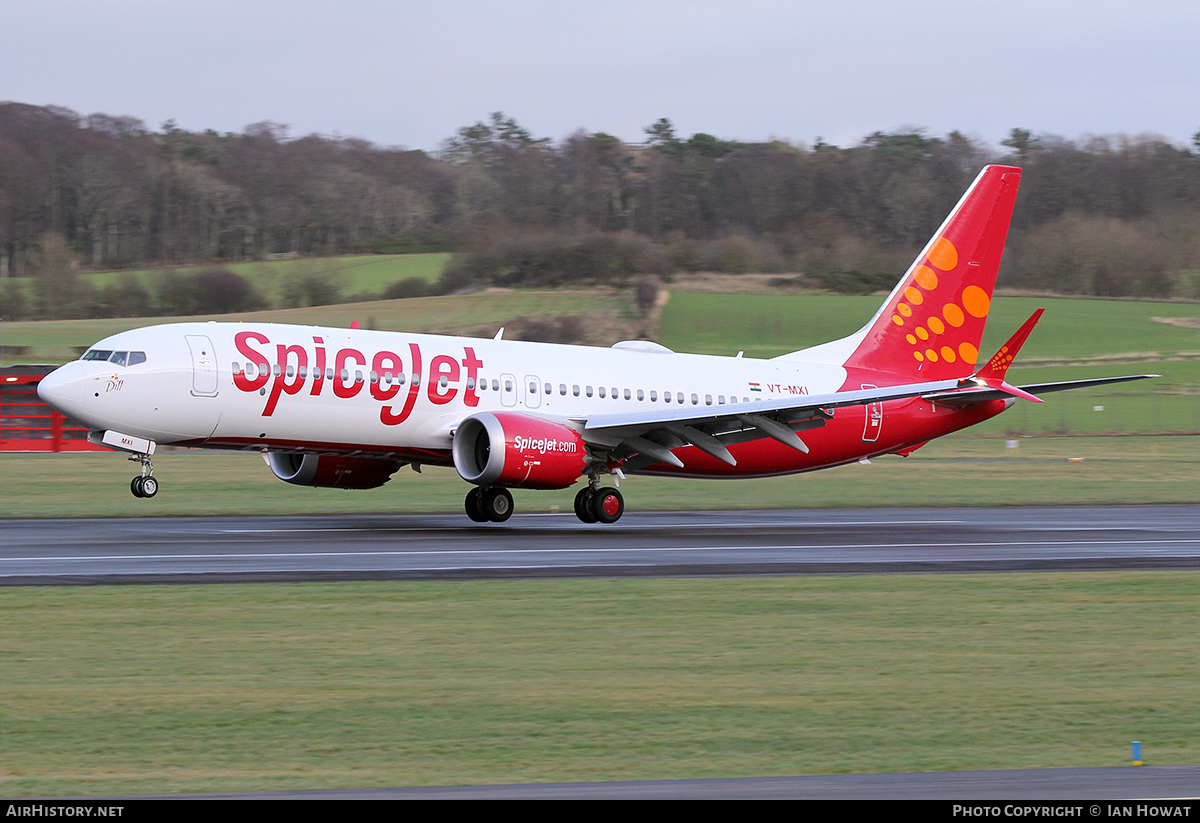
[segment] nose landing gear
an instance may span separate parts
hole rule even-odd
[[[149,454],[142,453],[130,455],[129,460],[140,463],[141,469],[141,474],[133,478],[130,484],[130,489],[133,495],[138,498],[153,498],[158,492],[158,481],[153,475],[153,468],[151,458]]]

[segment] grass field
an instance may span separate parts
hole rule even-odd
[[[1054,298],[996,297],[981,350],[994,351],[1037,307],[1046,307],[1046,313],[1023,350],[1019,364],[1025,368],[1078,362],[1125,363],[1183,358],[1180,362],[1200,361],[1200,328],[1187,328],[1155,321],[1150,318],[1179,318],[1200,324],[1200,304]],[[849,335],[869,319],[882,302],[879,296],[714,294],[674,291],[662,312],[660,342],[678,351],[733,356],[739,349],[753,357],[770,357]],[[460,332],[526,315],[590,314],[589,309],[597,299],[601,308],[619,302],[623,311],[630,311],[632,295],[605,290],[502,292],[278,310],[196,318],[329,324],[375,316],[379,328]],[[123,318],[94,320],[8,322],[0,325],[0,343],[31,346],[39,357],[68,356],[75,346],[87,345],[106,334],[154,323],[175,322],[181,318]]]
[[[0,711],[4,733],[0,792],[9,796],[757,776],[798,774],[1125,765],[1135,738],[1150,765],[1200,763],[1200,661],[1194,653],[1200,572],[858,576],[720,579],[461,582],[0,589]]]
[[[1200,432],[1200,329],[1167,324],[1151,318],[1177,318],[1200,324],[1200,304],[1012,297],[997,297],[982,350],[992,352],[1038,306],[1048,309],[1009,375],[1012,382],[1027,383],[1144,373],[1162,373],[1162,379],[1047,396],[1045,405],[1034,408],[1022,403],[1009,413],[972,430],[980,434]],[[589,343],[604,343],[635,334],[630,296],[614,290],[497,292],[270,311],[193,319],[253,320],[346,326],[356,319],[366,327],[411,331],[492,335],[498,327],[526,318],[552,318],[568,315],[590,318]],[[731,355],[743,348],[749,356],[773,356],[852,333],[877,309],[880,298],[819,295],[716,295],[674,292],[662,313],[660,341],[676,350]],[[186,318],[125,318],[0,324],[0,343],[29,347],[25,362],[61,362],[76,357],[77,350],[120,330]]]
[[[355,320],[367,328],[437,333],[459,333],[470,332],[492,336],[499,327],[519,318],[557,317],[563,315],[586,315],[601,323],[611,323],[629,312],[631,301],[628,295],[608,290],[572,291],[549,291],[484,292],[476,294],[377,301],[305,308],[271,310],[238,314],[182,317],[128,318],[16,322],[0,323],[0,344],[28,347],[30,351],[21,357],[23,362],[59,363],[76,358],[78,349],[119,331],[162,323],[202,321],[259,321],[348,327]]]
[[[1008,448],[1006,439],[953,437],[936,440],[906,459],[893,456],[807,474],[756,480],[686,480],[632,476],[620,484],[629,511],[828,507],[1164,503],[1200,501],[1200,439],[1193,437],[1041,437],[1017,439],[1018,448]],[[155,473],[162,491],[152,500],[133,499],[127,484],[137,468],[118,453],[0,455],[0,473],[21,481],[5,484],[3,517],[117,516],[266,514],[384,512],[400,515],[419,512],[460,512],[467,486],[453,470],[424,467],[421,475],[403,468],[383,488],[360,491],[300,487],[277,481],[258,454],[164,451],[155,456]],[[513,490],[517,512],[560,511],[565,526],[576,526],[571,503],[579,485],[562,491]]]
[[[792,774],[1124,765],[1136,738],[1151,765],[1200,763],[1200,664],[1194,651],[1200,572],[847,576],[842,577],[248,585],[0,588],[0,793],[14,796],[787,775]],[[630,510],[836,506],[1176,502],[1200,501],[1200,438],[1148,437],[1010,437],[954,437],[935,441],[912,455],[784,478],[730,482],[630,478],[622,484]],[[402,471],[383,489],[357,492],[296,487],[277,481],[258,455],[164,451],[154,459],[163,490],[154,500],[135,500],[127,489],[134,467],[117,454],[2,455],[4,517],[459,511],[467,486],[450,470]],[[1197,331],[1150,321],[1150,317],[1196,317],[1197,305],[998,298],[984,348],[998,345],[1037,304],[1049,309],[1026,349],[1031,366],[1011,374],[1026,383],[1152,370],[1168,376],[1154,385],[1061,396],[1041,406],[1023,403],[987,426],[1034,430],[1197,426],[1200,363]],[[662,341],[676,349],[768,356],[848,334],[875,312],[880,298],[677,294],[664,311]],[[616,321],[628,314],[629,295],[605,292],[517,292],[326,307],[261,315],[279,321],[449,332],[489,329],[517,318],[581,314]],[[41,359],[65,359],[106,334],[162,319],[3,324],[0,343],[31,345]],[[572,529],[571,491],[515,493],[518,512],[558,510]]]
[[[417,277],[429,282],[437,280],[451,255],[447,253],[424,253],[418,254],[378,255],[372,254],[257,261],[225,264],[221,263],[176,267],[170,270],[177,274],[187,274],[213,268],[227,269],[250,279],[258,290],[273,303],[277,303],[284,297],[283,292],[290,279],[320,274],[331,277],[345,295],[367,292],[381,293],[390,285],[400,280]],[[109,285],[128,272],[120,270],[84,274],[98,288]],[[131,270],[145,288],[152,288],[162,269]]]
[[[1200,329],[1172,325],[1151,318],[1180,318],[1200,325],[1200,304],[1000,296],[995,299],[981,350],[986,356],[995,351],[1037,307],[1047,309],[1008,376],[1016,384],[1147,373],[1162,374],[1162,379],[1046,396],[1046,403],[1034,409],[1023,403],[999,418],[972,429],[973,433],[998,435],[1003,433],[1200,432]],[[744,349],[747,356],[771,357],[844,336],[860,328],[880,306],[879,296],[787,295],[728,295],[674,292],[662,315],[662,343],[677,350],[730,355]]]
[[[799,295],[725,295],[674,291],[662,313],[662,342],[675,350],[728,355],[744,349],[747,356],[771,357],[845,336],[859,329],[881,305],[881,296]],[[1047,308],[1044,316],[1022,350],[1019,362],[1060,361],[1106,356],[1140,354],[1158,359],[1186,352],[1200,357],[1200,328],[1184,328],[1150,320],[1154,317],[1200,319],[1200,304],[1089,299],[1016,297],[996,296],[980,352],[993,353],[1037,307]]]

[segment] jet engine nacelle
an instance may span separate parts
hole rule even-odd
[[[386,483],[397,470],[403,466],[402,462],[388,458],[350,457],[332,455],[294,454],[271,451],[267,456],[267,461],[273,473],[280,479],[296,485],[350,489],[365,489],[379,487]]]
[[[589,459],[586,444],[575,430],[561,424],[522,414],[505,412],[482,412],[464,419],[455,432],[452,449],[454,464],[463,480],[482,486],[499,486],[538,489],[562,489],[574,483],[584,471]]]

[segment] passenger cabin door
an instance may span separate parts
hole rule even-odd
[[[213,397],[218,395],[218,380],[214,348],[210,339],[207,335],[186,335],[185,339],[189,347],[193,368],[193,382],[192,395]]]

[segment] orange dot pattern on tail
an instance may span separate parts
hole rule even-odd
[[[984,327],[990,312],[995,281],[1020,180],[1020,170],[1014,167],[990,166],[984,169],[955,209],[930,240],[861,336],[852,337],[854,348],[844,362],[847,368],[890,373],[902,379],[938,380],[963,377],[976,367]]]
[[[971,319],[984,320],[990,310],[990,296],[982,287],[961,277],[948,276],[963,262],[958,249],[951,240],[943,236],[935,239],[921,264],[916,267],[909,282],[900,292],[892,310],[892,321],[898,325],[917,324],[913,333],[905,333],[904,338],[910,346],[915,360],[924,363],[955,363],[961,360],[965,365],[974,365],[978,358],[978,349],[970,340],[978,336],[979,328]],[[959,282],[962,286],[956,295],[949,293],[948,287]],[[939,285],[945,294],[938,294]]]

